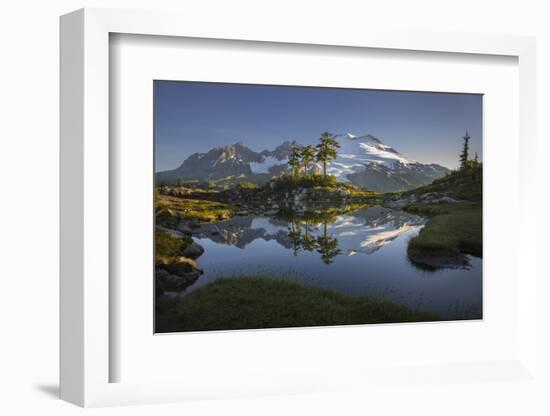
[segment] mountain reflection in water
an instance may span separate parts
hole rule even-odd
[[[256,239],[262,239],[266,241],[275,241],[285,248],[290,249],[297,255],[301,251],[312,251],[316,249],[326,250],[325,245],[336,244],[339,250],[338,254],[343,253],[349,255],[360,253],[371,254],[392,241],[403,233],[416,229],[426,221],[422,218],[405,212],[379,207],[374,207],[367,209],[361,209],[352,213],[325,218],[321,216],[296,216],[286,219],[257,216],[249,216],[235,217],[230,220],[203,226],[195,236],[200,239],[208,239],[214,242],[231,245],[244,249]]]
[[[297,215],[289,213],[275,217],[256,215],[234,217],[226,221],[201,226],[193,235],[205,249],[205,254],[198,259],[199,266],[204,269],[204,274],[181,294],[185,294],[220,277],[251,275],[284,276],[298,279],[353,295],[370,294],[387,298],[407,305],[432,311],[448,319],[470,317],[481,318],[481,259],[470,258],[471,267],[467,269],[448,269],[431,272],[419,270],[408,261],[406,253],[408,240],[417,234],[425,222],[424,218],[402,211],[379,207],[370,207],[343,214],[307,214]]]

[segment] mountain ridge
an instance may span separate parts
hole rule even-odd
[[[425,164],[409,159],[371,134],[357,136],[350,133],[335,135],[340,145],[337,158],[327,164],[327,173],[336,176],[339,181],[347,182],[379,192],[392,192],[400,190],[409,190],[427,184],[449,172],[449,169],[435,163]],[[293,142],[286,140],[272,150],[267,149],[257,152],[249,148],[242,140],[231,145],[219,146],[202,153],[194,153],[184,160],[178,168],[156,173],[156,183],[172,184],[179,178],[186,180],[217,180],[225,178],[245,178],[260,184],[265,183],[272,177],[289,171],[288,160]],[[319,166],[314,164],[314,169],[318,171]]]

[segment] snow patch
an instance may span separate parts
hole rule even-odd
[[[251,162],[250,167],[253,173],[268,173],[270,168],[277,165],[285,165],[289,162],[287,158],[280,160],[272,156],[263,156],[262,162]]]
[[[390,170],[394,169],[396,162],[405,166],[417,164],[415,162],[406,158],[390,146],[383,143],[378,139],[371,135],[356,136],[350,133],[341,136],[351,140],[340,140],[340,147],[337,158],[329,163],[327,171],[331,174],[334,175],[341,181],[350,181],[346,178],[349,174],[358,173],[364,170],[367,165],[384,167]]]
[[[391,152],[385,149],[392,149],[391,147],[383,145],[379,145],[375,146],[367,143],[360,143],[360,147],[365,150],[368,156],[375,159],[374,161],[380,162],[382,161],[393,164],[394,161],[398,161],[406,165],[412,162],[406,158],[397,153]]]

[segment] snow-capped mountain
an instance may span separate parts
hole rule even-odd
[[[232,145],[214,148],[205,153],[196,153],[189,156],[177,169],[159,172],[155,176],[158,183],[173,183],[179,178],[188,179],[211,180],[230,177],[248,177],[259,182],[266,182],[272,177],[280,174],[288,169],[288,158],[291,144],[287,140],[273,150],[265,150],[261,152],[255,152],[245,145],[242,140]]]
[[[348,132],[347,134],[336,136],[341,146],[338,150],[338,157],[329,163],[327,172],[335,176],[341,181],[345,181],[380,192],[390,192],[402,189],[408,190],[427,184],[444,175],[449,169],[437,164],[424,164],[408,159],[392,147],[385,144],[379,139],[369,134],[362,136],[356,136]]]
[[[349,182],[379,192],[390,192],[402,189],[408,190],[427,184],[446,173],[449,169],[436,164],[424,164],[408,159],[393,148],[372,135],[357,136],[348,134],[335,136],[339,142],[338,157],[327,165],[327,172],[335,176],[341,181]],[[258,183],[265,183],[272,177],[289,170],[288,161],[292,144],[286,141],[274,149],[254,152],[241,141],[229,146],[217,147],[205,153],[196,153],[190,156],[176,169],[157,173],[156,177],[157,183],[173,183],[179,178],[188,179],[211,180],[232,177],[244,177]]]
[[[291,142],[286,141],[272,151],[265,150],[260,153],[261,158],[261,162],[251,162],[250,167],[253,173],[268,173],[273,175],[282,173],[288,169],[288,162],[291,149]]]
[[[397,162],[407,165],[415,162],[408,159],[403,156],[393,148],[384,144],[377,138],[369,134],[359,137],[348,133],[344,136],[339,136],[340,149],[338,149],[338,158],[330,163],[330,173],[338,177],[344,181],[348,180],[346,175],[357,172],[357,168],[361,168],[371,163],[383,165],[390,168]]]

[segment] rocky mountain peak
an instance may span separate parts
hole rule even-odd
[[[286,159],[287,160],[290,154],[292,145],[291,141],[284,141],[283,143],[272,150],[265,150],[260,153],[266,157],[271,157],[277,160],[281,161]]]
[[[339,181],[348,182],[380,192],[390,192],[402,189],[412,189],[431,182],[449,171],[445,167],[435,164],[422,164],[409,159],[371,134],[359,136],[348,133],[336,136],[341,146],[338,150],[338,157],[327,164],[327,172],[337,177]],[[271,150],[256,152],[248,147],[242,139],[232,145],[214,148],[205,153],[196,153],[188,157],[177,169],[157,173],[157,182],[174,183],[177,178],[206,180],[226,178],[247,178],[258,183],[265,183],[271,178],[289,170],[288,161],[293,142],[285,141]]]

